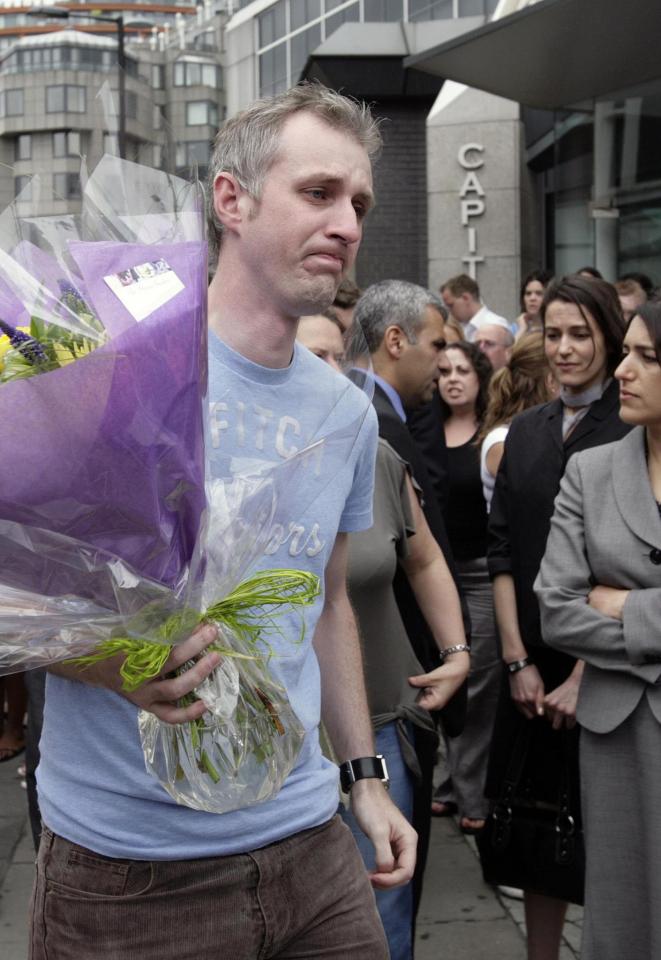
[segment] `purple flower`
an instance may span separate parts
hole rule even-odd
[[[35,365],[47,362],[48,358],[41,343],[27,333],[18,330],[0,319],[0,330],[9,337],[11,346],[18,350],[24,358],[31,364]]]

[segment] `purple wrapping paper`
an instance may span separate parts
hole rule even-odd
[[[66,535],[121,557],[139,574],[173,587],[194,552],[204,505],[203,399],[206,387],[206,243],[189,243],[147,246],[107,243],[71,244],[91,301],[108,332],[122,330],[106,345],[60,370],[0,386],[3,418],[0,433],[0,518]],[[137,264],[163,255],[186,286],[184,290],[140,324],[136,324],[101,278],[127,265]],[[5,584],[45,594],[78,593],[75,570],[69,585],[61,570],[55,583],[44,583],[42,570],[25,567],[2,571]]]

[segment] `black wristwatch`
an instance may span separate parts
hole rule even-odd
[[[339,767],[341,788],[344,793],[348,793],[355,782],[367,778],[375,778],[380,780],[387,790],[390,782],[385,759],[381,754],[375,756],[365,757],[343,762]]]

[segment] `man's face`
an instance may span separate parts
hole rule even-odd
[[[344,356],[344,346],[340,329],[333,321],[322,315],[314,315],[301,317],[298,328],[296,339],[322,360],[338,371],[340,371]]]
[[[364,218],[373,200],[371,165],[365,150],[353,137],[330,126],[309,112],[301,112],[289,117],[282,130],[277,154],[265,177],[260,200],[244,195],[241,200],[245,213],[240,225],[240,259],[246,271],[244,280],[260,293],[266,306],[290,317],[313,314],[330,306],[342,279],[354,263],[361,238]]]
[[[401,351],[395,367],[396,388],[405,406],[409,409],[413,409],[431,400],[437,387],[439,376],[439,363],[440,355],[445,346],[443,316],[432,306],[428,306],[423,313],[423,322],[416,335],[416,343],[409,343],[402,333]]]
[[[505,327],[495,324],[488,324],[481,327],[476,333],[473,341],[489,359],[495,372],[508,364],[511,356],[511,348],[512,336]]]
[[[441,291],[442,298],[448,310],[457,321],[463,325],[467,324],[472,318],[478,310],[479,306],[468,293],[464,293],[455,297],[448,288],[443,288]]]

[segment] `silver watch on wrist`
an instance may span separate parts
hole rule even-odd
[[[341,788],[344,793],[348,793],[355,782],[362,779],[371,778],[379,779],[387,790],[390,783],[385,758],[382,754],[374,756],[359,758],[341,763],[339,767]]]

